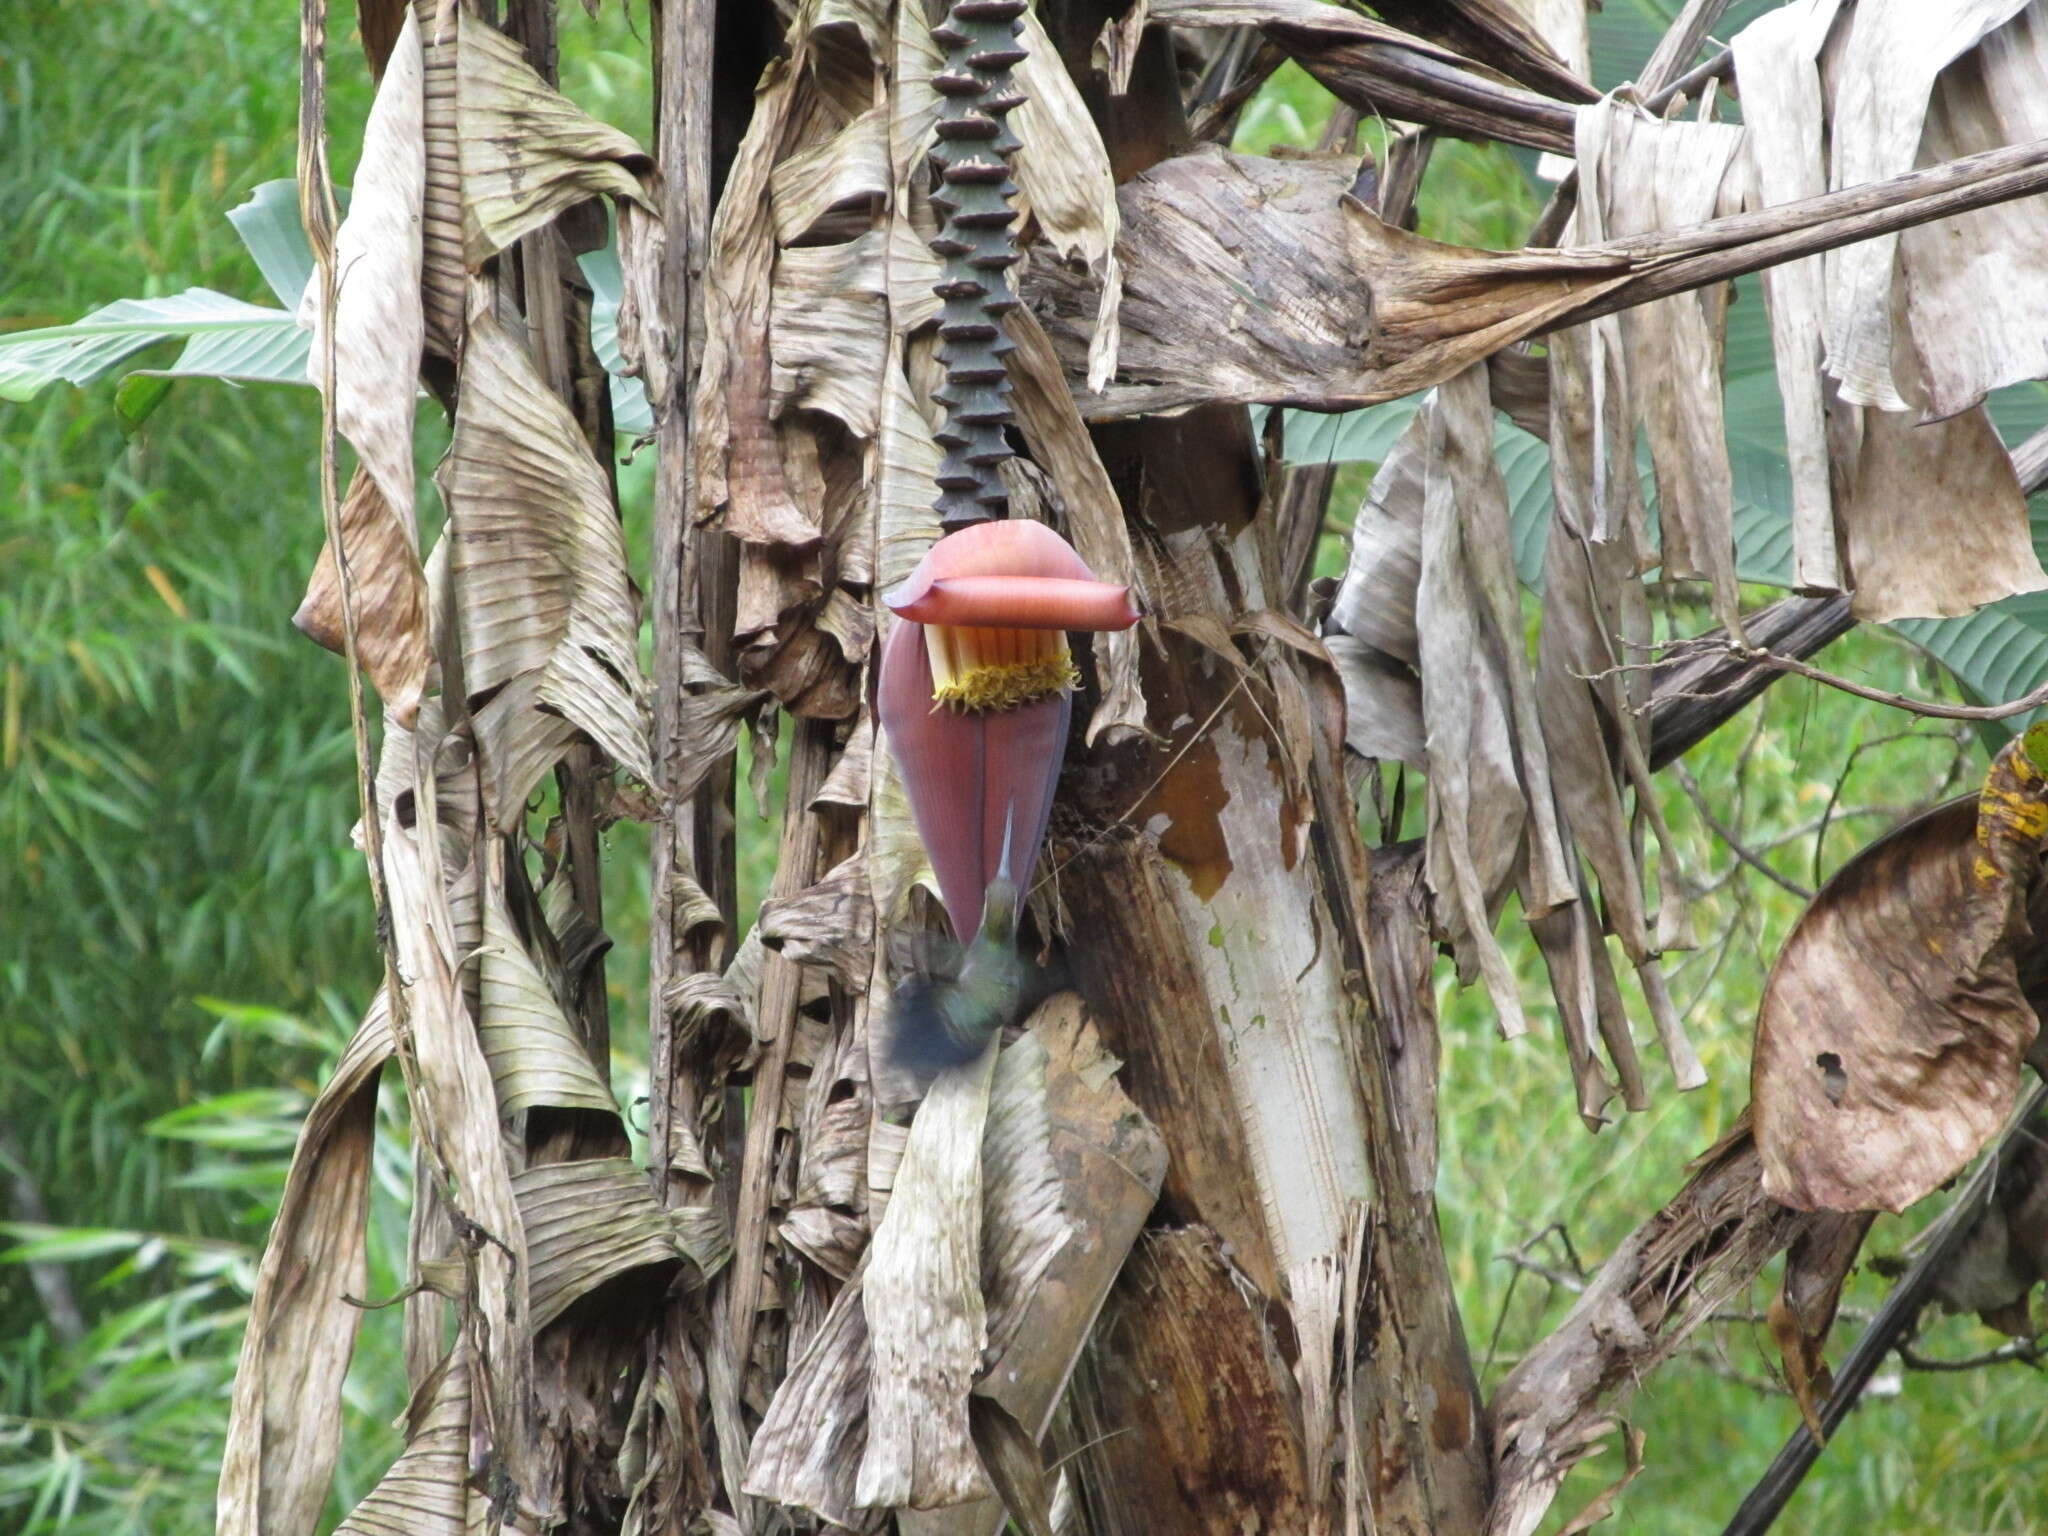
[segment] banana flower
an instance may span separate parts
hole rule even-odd
[[[1078,681],[1067,632],[1126,630],[1139,616],[1124,585],[1100,581],[1068,542],[1041,522],[1012,519],[973,524],[941,538],[885,604],[900,617],[884,645],[877,688],[878,713],[958,941],[969,945],[980,929],[987,886],[1001,874],[1024,892],[1046,828],[1070,722],[1072,690]],[[1013,868],[1003,869],[1006,845]]]

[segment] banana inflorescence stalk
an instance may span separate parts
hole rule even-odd
[[[1009,268],[1019,260],[1009,198],[1016,191],[1007,162],[1020,143],[1007,123],[1008,114],[1024,100],[1011,79],[1012,68],[1026,56],[1018,41],[1026,0],[955,0],[932,34],[947,51],[945,66],[933,83],[945,99],[932,156],[942,182],[931,199],[943,222],[932,249],[943,259],[940,360],[947,380],[935,397],[946,409],[937,437],[945,452],[939,469],[937,509],[946,531],[1008,515],[1008,499],[998,469],[1011,452],[1004,432],[1011,419],[1003,358],[1014,346],[1002,333],[1001,318],[1018,303],[1009,283]]]

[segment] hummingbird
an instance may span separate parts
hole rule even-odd
[[[999,1030],[1022,1019],[1054,989],[1048,969],[1032,964],[1017,948],[1016,935],[1020,894],[1012,869],[1011,824],[1007,818],[999,871],[986,885],[979,931],[958,958],[957,973],[950,979],[927,972],[913,973],[897,985],[893,1001],[892,1063],[922,1075],[976,1060]]]

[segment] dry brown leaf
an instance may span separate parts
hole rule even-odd
[[[782,250],[776,259],[770,303],[770,412],[779,419],[798,407],[820,411],[838,418],[859,439],[875,436],[881,404],[879,387],[889,349],[889,236],[883,227],[842,243]]]
[[[1731,45],[1741,85],[1747,149],[1760,202],[1768,207],[1820,194],[1826,190],[1823,90],[1818,60],[1840,0],[1800,0],[1763,15],[1736,35]],[[1791,480],[1794,581],[1803,590],[1836,591],[1844,585],[1831,507],[1824,378],[1825,258],[1812,256],[1766,268],[1762,280],[1770,315],[1776,375],[1785,413],[1788,466]]]
[[[412,8],[408,0],[358,0],[357,11],[359,37],[374,80],[382,78],[387,62],[404,23]]]
[[[424,60],[423,140],[426,150],[426,175],[422,225],[422,293],[426,344],[443,357],[453,361],[460,347],[466,310],[468,276],[464,257],[463,210],[458,126],[457,21],[454,7],[445,0],[415,0],[412,7],[421,30]]]
[[[1863,621],[1955,616],[2011,595],[2048,587],[2033,545],[2025,498],[2011,460],[1985,407],[1979,405],[1946,420],[1917,426],[1909,413],[1836,405],[1831,412],[1838,497],[1836,511],[1853,588],[1852,614]],[[1897,341],[1904,352],[1911,340],[1902,334]]]
[[[367,469],[358,465],[337,514],[337,528],[347,559],[357,618],[356,654],[388,711],[409,725],[417,714],[432,664],[427,585],[412,535],[380,491]],[[337,654],[346,654],[346,624],[341,584],[332,546],[324,543],[292,624],[312,640]]]
[[[2029,1300],[2035,1288],[2048,1278],[2048,1120],[2037,1116],[2029,1132],[2013,1138],[2001,1156],[1995,1192],[1934,1278],[1933,1295],[1948,1310],[1977,1312],[1985,1323],[2013,1337],[2030,1338],[2038,1334]]]
[[[1565,101],[1596,101],[1599,93],[1585,81],[1583,67],[1569,63],[1574,54],[1561,46],[1543,0],[1382,0],[1375,9],[1393,24],[1450,48],[1537,91]],[[1568,8],[1577,13],[1580,33],[1584,30],[1585,7],[1573,0]]]
[[[1429,876],[1441,921],[1452,928],[1463,976],[1483,973],[1504,1034],[1511,1038],[1527,1030],[1517,985],[1492,933],[1493,921],[1526,856],[1530,872],[1525,907],[1535,916],[1576,899],[1576,886],[1565,860],[1519,613],[1519,595],[1511,563],[1506,492],[1493,453],[1493,419],[1485,369],[1476,366],[1441,386],[1423,410],[1429,419],[1423,464],[1420,563],[1416,602],[1419,665],[1430,776]]]
[[[1116,371],[1121,275],[1115,251],[1120,225],[1115,178],[1102,139],[1077,85],[1033,8],[1024,13],[1020,45],[1027,53],[1013,75],[1024,100],[1010,118],[1012,130],[1022,142],[1013,159],[1013,173],[1021,193],[1015,201],[1021,218],[1027,213],[1058,257],[1083,263],[1098,281],[1100,293],[1087,375],[1090,389],[1101,389]]]
[[[541,380],[527,351],[486,311],[471,315],[463,368],[463,406],[441,475],[442,494],[448,503],[468,693],[482,697],[528,673],[539,674],[536,702],[582,728],[633,775],[652,783],[645,687],[638,663],[638,609],[625,567],[623,540],[608,484],[566,406]]]
[[[673,1263],[686,1255],[684,1230],[656,1200],[645,1173],[628,1158],[603,1158],[548,1164],[527,1169],[514,1177],[513,1188],[525,1228],[531,1263],[531,1329],[538,1331],[599,1285],[630,1268]],[[722,1217],[713,1211],[709,1226],[690,1229],[698,1251],[686,1253],[708,1277],[731,1252]]]
[[[1990,389],[2048,375],[2048,209],[2039,198],[2025,198],[1902,232],[1897,253],[1905,326],[1918,344],[1911,366],[1895,354],[1893,368],[1910,403],[1921,408],[1923,419],[1943,418],[1980,402]],[[1942,72],[1936,81],[1916,163],[1938,163],[2000,146],[2048,138],[2048,12],[2029,4]]]
[[[2017,271],[2002,274],[1995,316],[1978,280],[1969,318],[1956,314],[1946,272],[1984,270],[1955,241],[2011,237],[2019,222],[2040,216],[2025,199],[1821,257],[1784,264],[1765,273],[1792,478],[1795,579],[1818,590],[1853,585],[1856,617],[1868,620],[1947,616],[2043,584],[2020,493],[1993,429],[1963,373],[2018,377],[2026,368],[1986,359],[2006,346],[2022,357],[2042,342],[2042,325],[2022,312],[2045,288]],[[1752,164],[1764,203],[1778,204],[1816,193],[1846,164],[1870,167],[1898,158],[1873,138],[1904,133],[1910,165],[1926,89],[1916,65],[1882,87],[1848,78],[1851,70],[1882,67],[1906,30],[1950,27],[1960,16],[1871,11],[1871,25],[1836,23],[1837,0],[1805,0],[1759,19],[1735,39]],[[1830,337],[1826,370],[1858,372],[1865,393],[1892,401],[1892,410],[1865,409],[1838,395],[1822,372],[1823,331]],[[1894,287],[1905,302],[1924,295],[1929,326],[1924,347],[1912,324],[1893,329]],[[1943,420],[1915,428],[1899,394],[1923,404],[1937,375]],[[1884,315],[1856,320],[1861,341],[1849,341],[1835,328],[1879,301]],[[1969,92],[1945,82],[1938,95],[1967,116]],[[1999,73],[2021,66],[2015,31]],[[1999,329],[1999,348],[1976,344],[1985,323]],[[1850,291],[1882,279],[1882,300]],[[1860,348],[1861,363],[1844,365],[1839,347]],[[1978,120],[1968,147],[1996,132]],[[1834,100],[1823,90],[1822,47]],[[1895,109],[1897,125],[1878,120]]]
[[[533,1492],[546,1486],[532,1464],[538,1444],[529,1427],[532,1384],[531,1333],[526,1325],[528,1267],[523,1225],[514,1199],[490,1073],[461,984],[458,956],[462,943],[445,878],[452,857],[467,862],[450,844],[456,837],[443,823],[438,797],[440,743],[428,732],[424,709],[420,731],[386,730],[384,778],[404,786],[404,792],[381,797],[383,862],[398,973],[403,990],[400,1055],[409,1064],[408,1085],[426,1185],[435,1188],[477,1242],[461,1246],[466,1270],[458,1316],[461,1338],[472,1347],[493,1408],[489,1445],[517,1487]]]
[[[520,45],[479,18],[462,12],[458,30],[459,135],[465,257],[472,270],[574,205],[599,194],[637,204],[650,215],[656,211],[643,183],[652,173],[652,161],[629,136],[589,117],[542,79],[525,60]]]
[[[976,1389],[1012,1413],[1028,1435],[1041,1434],[1106,1293],[1158,1192],[1165,1169],[1164,1142],[1116,1084],[1115,1067],[1075,997],[1060,993],[1036,1012],[1024,1037],[997,1057],[981,1149],[964,1160],[982,1168],[979,1267],[960,1277],[962,1286],[984,1296],[990,1353]],[[867,1447],[872,1358],[864,1296],[870,1270],[842,1290],[815,1340],[774,1396],[752,1450],[746,1487],[756,1495],[814,1509],[839,1524],[855,1525],[855,1475]],[[991,1529],[1001,1520],[994,1504],[976,1503],[917,1517],[919,1530],[934,1535]]]
[[[1006,360],[1019,427],[1036,463],[1048,473],[1066,511],[1069,533],[1079,554],[1100,580],[1131,584],[1136,582],[1135,562],[1120,500],[1062,376],[1049,338],[1030,312],[1020,307],[1006,320],[1006,330],[1015,347]],[[1090,746],[1103,738],[1109,746],[1145,732],[1145,705],[1140,686],[1136,629],[1096,634],[1093,639],[1101,697],[1084,733]]]
[[[1560,101],[1506,82],[1458,53],[1345,8],[1304,0],[1149,0],[1149,17],[1154,23],[1188,28],[1257,27],[1341,100],[1363,112],[1446,129],[1458,136],[1495,139],[1570,154],[1572,110]],[[1573,95],[1587,100],[1582,86]]]
[[[1351,168],[1320,161],[1278,161],[1205,149],[1158,164],[1120,188],[1124,281],[1118,373],[1104,391],[1076,393],[1091,421],[1176,411],[1207,402],[1366,403],[1392,399],[1432,384],[1560,318],[1585,298],[1627,279],[1628,260],[1618,254],[1546,251],[1480,252],[1445,246],[1390,228],[1350,197]],[[1056,264],[1041,264],[1026,275],[1025,293],[1058,347],[1070,380],[1085,378],[1097,299],[1093,284]],[[1311,9],[1347,16],[1336,7],[1312,4]]]
[[[803,75],[800,59],[771,61],[757,86],[752,117],[731,169],[713,222],[704,296],[704,347],[693,411],[698,521],[711,522],[750,542],[800,545],[816,539],[816,527],[795,507],[784,479],[780,442],[769,420],[767,348],[771,282],[775,251],[769,179],[789,137]]]
[[[1790,935],[1772,971],[1760,1011],[1752,1074],[1755,1122],[1767,1193],[1801,1210],[1903,1210],[1955,1175],[2001,1126],[2014,1104],[2021,1060],[2039,1032],[2035,1014],[2022,993],[2014,948],[2031,940],[2025,908],[2048,836],[2048,728],[2034,726],[1995,759],[1978,802],[1962,801],[1928,812],[1865,849],[1829,880]]]
[[[867,230],[875,212],[887,203],[893,188],[889,151],[889,109],[879,105],[854,118],[832,138],[791,155],[770,171],[769,198],[776,243],[783,248],[813,242],[821,234],[848,236]],[[830,230],[819,229],[828,216],[851,210],[858,224],[841,235],[837,219]]]
[[[1780,1296],[1769,1306],[1768,1325],[1781,1354],[1787,1383],[1816,1442],[1826,1444],[1820,1412],[1833,1387],[1823,1352],[1845,1285],[1873,1217],[1873,1213],[1827,1213],[1808,1223],[1788,1250]]]
[[[368,1272],[365,1239],[378,1076],[395,1047],[386,996],[381,989],[304,1122],[257,1276],[239,1359],[219,1485],[217,1520],[220,1536],[311,1536],[325,1506],[341,1436],[341,1393],[358,1328]]]

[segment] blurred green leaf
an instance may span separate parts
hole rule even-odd
[[[119,299],[72,324],[0,335],[0,399],[25,402],[54,382],[82,385],[100,377],[142,349],[162,341],[186,338],[186,348],[164,375],[213,377],[246,382],[305,383],[308,335],[287,312],[258,306],[196,286],[164,299]]]

